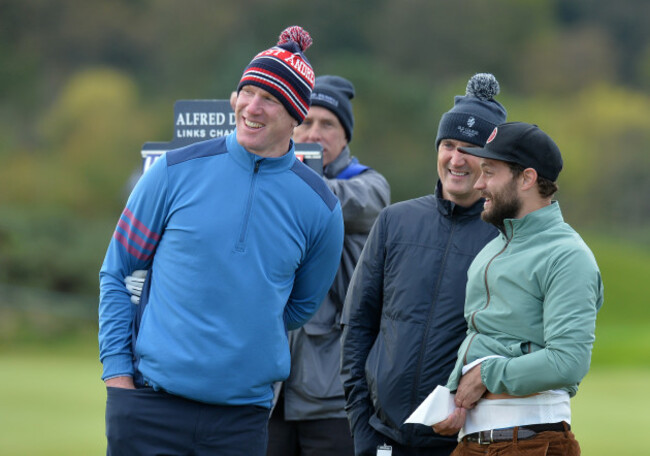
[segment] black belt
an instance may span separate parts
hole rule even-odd
[[[540,432],[549,431],[565,431],[566,424],[566,430],[570,430],[570,425],[561,422],[557,423],[553,423],[529,425],[521,426],[517,427],[517,434],[515,435],[515,427],[482,431],[469,434],[464,436],[462,441],[483,444],[487,444],[514,440],[515,436],[520,440],[530,439]]]

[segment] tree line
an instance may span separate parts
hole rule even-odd
[[[140,164],[140,147],[147,141],[170,141],[173,131],[173,103],[180,99],[226,98],[236,85],[245,66],[256,53],[273,45],[282,28],[298,23],[311,33],[315,43],[306,53],[317,74],[341,74],[356,85],[353,153],[385,175],[391,184],[394,202],[432,192],[436,181],[434,141],[440,116],[452,106],[454,95],[463,95],[468,78],[477,72],[493,72],[501,84],[501,94],[496,97],[508,108],[508,119],[536,123],[556,140],[566,158],[558,195],[573,225],[634,229],[640,239],[649,239],[650,202],[643,196],[650,193],[650,156],[647,152],[650,136],[650,39],[646,25],[650,4],[642,0],[603,1],[467,0],[379,0],[372,2],[242,0],[237,2],[198,0],[79,1],[0,0],[0,181],[0,281],[78,292],[96,293],[98,266],[126,197],[125,183]]]

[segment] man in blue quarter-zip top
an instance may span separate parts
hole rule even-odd
[[[244,71],[237,88],[236,129],[231,135],[194,144],[164,153],[138,181],[118,222],[100,272],[99,342],[104,381],[107,387],[106,428],[109,455],[126,454],[265,455],[267,443],[267,424],[275,382],[284,380],[291,370],[287,331],[300,327],[316,312],[332,282],[339,264],[343,240],[343,224],[340,204],[319,175],[295,158],[292,134],[308,113],[315,75],[303,52],[312,44],[309,34],[300,27],[291,27],[282,32],[278,45],[256,55]],[[123,279],[137,269],[149,269],[139,305],[133,305]]]
[[[458,359],[446,386],[455,394],[455,411],[445,420],[434,425],[434,431],[445,435],[460,432],[454,456],[486,454],[513,455],[536,454],[573,456],[580,454],[580,447],[570,429],[571,415],[570,400],[576,393],[580,382],[588,372],[595,335],[596,314],[603,304],[603,286],[598,266],[591,251],[581,238],[563,219],[558,202],[552,199],[557,189],[556,181],[563,166],[560,150],[553,140],[537,126],[521,122],[513,122],[497,126],[483,148],[461,147],[463,152],[480,158],[482,173],[474,186],[486,200],[481,218],[499,228],[500,234],[479,253],[468,270],[465,311],[468,333],[458,352]]]

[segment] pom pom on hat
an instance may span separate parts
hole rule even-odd
[[[454,139],[483,147],[496,126],[506,121],[507,113],[505,108],[493,98],[500,92],[500,86],[494,75],[487,73],[477,73],[467,83],[465,96],[455,96],[454,107],[442,116],[439,124],[436,145],[436,150],[442,139]]]
[[[298,26],[292,26],[285,29],[280,35],[279,40],[277,44],[280,46],[288,43],[292,41],[298,44],[302,52],[306,51],[313,43],[311,36],[305,30]]]
[[[237,92],[246,85],[252,85],[262,88],[277,98],[287,110],[291,116],[301,123],[307,115],[310,105],[315,76],[312,67],[303,53],[313,42],[308,32],[298,26],[293,26],[285,29],[280,35],[278,45],[257,54],[245,69],[238,85]]]
[[[480,99],[480,100],[487,101],[499,94],[500,90],[499,83],[493,75],[489,73],[476,73],[468,82],[466,88],[466,96],[473,96]]]

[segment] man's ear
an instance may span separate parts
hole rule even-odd
[[[537,181],[538,175],[535,169],[531,168],[525,168],[520,177],[522,184],[522,190],[529,190],[535,185]]]
[[[231,108],[234,110],[236,109],[236,103],[238,95],[237,91],[232,91],[230,97],[229,101],[230,101]]]

